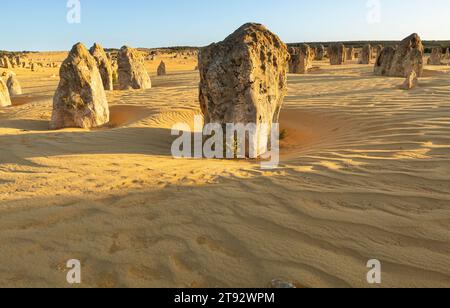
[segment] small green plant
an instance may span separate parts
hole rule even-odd
[[[279,135],[279,140],[283,140],[287,137],[287,133],[288,133],[286,129],[282,129]]]

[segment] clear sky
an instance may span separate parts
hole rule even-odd
[[[67,22],[68,0],[17,0],[1,2],[1,13],[2,33],[0,37],[0,49],[9,50],[66,50],[79,41],[89,45],[96,41],[107,47],[119,47],[126,44],[136,47],[157,47],[181,45],[202,46],[223,39],[241,25],[250,21],[262,23],[282,38],[285,42],[369,40],[399,40],[414,32],[419,33],[424,40],[450,40],[450,0],[444,0],[195,0],[79,0],[81,5],[81,24],[71,24]]]

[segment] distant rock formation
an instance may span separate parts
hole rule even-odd
[[[101,76],[96,61],[83,44],[79,43],[73,47],[65,61],[64,61],[60,70],[60,82],[54,96],[53,103],[53,112],[50,124],[50,129],[59,129],[72,127],[85,128],[92,128],[101,126],[109,122],[109,108]]]
[[[136,49],[129,47],[125,46],[119,51],[118,60],[118,77],[119,89],[123,90],[138,89],[149,89],[152,87],[151,80],[144,66],[144,62],[143,58]]]
[[[355,50],[354,47],[350,47],[346,49],[346,60],[349,61],[353,61],[354,59]]]
[[[322,45],[320,45],[316,47],[316,53],[315,60],[320,61],[322,61],[324,59],[326,51],[324,46]]]
[[[381,53],[382,49],[383,51],[383,47],[382,45],[378,45],[374,47],[373,50],[373,54],[375,59],[378,58],[378,57]]]
[[[430,57],[428,60],[427,64],[430,65],[442,65],[442,55],[443,55],[441,47],[434,47],[433,49],[432,47],[432,52]]]
[[[7,56],[4,56],[3,59],[3,67],[6,69],[10,69],[12,68],[12,64],[10,60]]]
[[[334,44],[330,46],[329,51],[330,64],[333,65],[341,65],[345,63],[345,59],[346,57],[345,52],[345,48],[344,44],[340,43],[338,44]]]
[[[294,53],[291,55],[290,64],[290,73],[297,74],[307,74],[309,69],[312,67],[312,61],[313,57],[312,52],[310,46],[306,44],[302,44],[299,48],[296,48]]]
[[[361,52],[359,60],[359,64],[363,64],[365,65],[370,64],[371,56],[372,52],[372,48],[370,44],[366,44],[363,48]]]
[[[413,69],[416,73],[417,77],[421,77],[423,73],[423,67],[424,63],[423,59],[424,53],[424,48],[420,37],[416,34],[412,34],[401,42],[396,48],[392,47],[388,47],[384,48],[376,62],[374,70],[375,74],[396,77],[407,77]],[[394,51],[394,56],[390,55],[392,51]]]
[[[310,58],[309,56],[310,60],[309,60],[311,63],[311,68],[312,66],[312,62],[315,60],[317,51],[316,47],[310,47]]]
[[[90,49],[91,56],[93,56],[97,64],[102,80],[103,86],[104,86],[104,90],[109,91],[113,91],[113,70],[110,61],[103,48],[100,44],[96,43]]]
[[[287,77],[286,70],[289,57],[287,46],[277,36],[259,24],[250,23],[242,26],[222,42],[216,43],[202,49],[199,56],[200,82],[200,103],[206,124],[217,123],[224,125],[228,123],[237,124],[255,124],[257,133],[253,136],[247,136],[249,148],[245,148],[245,156],[259,156],[267,151],[271,141],[270,130],[274,123],[278,123],[279,115],[287,89]]]
[[[15,96],[22,95],[22,89],[20,84],[15,74],[9,74],[6,84],[8,88],[10,96]]]
[[[166,73],[166,66],[164,62],[165,61],[161,61],[161,62],[158,67],[157,71],[157,75],[159,76],[163,76],[166,75],[167,71]]]

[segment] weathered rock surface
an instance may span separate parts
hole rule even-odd
[[[228,123],[235,124],[252,124],[256,125],[257,132],[255,136],[247,137],[251,148],[255,149],[252,153],[246,150],[246,155],[258,156],[266,152],[271,142],[270,131],[274,123],[278,123],[280,111],[287,91],[287,77],[286,70],[289,57],[287,46],[278,37],[260,24],[250,23],[242,26],[222,42],[213,44],[202,49],[199,56],[200,82],[200,103],[206,124],[213,123],[218,123],[223,126]]]
[[[383,51],[383,46],[381,45],[376,45],[373,49],[373,55],[375,59],[378,58],[381,53],[382,49]]]
[[[416,73],[418,77],[422,77],[424,61],[423,59],[424,55],[424,47],[420,38],[418,34],[413,34],[401,42],[396,50],[391,69],[389,75],[399,77],[406,77],[412,68]]]
[[[407,76],[405,81],[401,87],[401,88],[405,90],[409,90],[414,88],[417,87],[418,83],[418,78],[416,72],[413,70],[409,72],[409,73]]]
[[[359,60],[359,64],[366,64],[364,65],[370,64],[371,56],[372,52],[372,48],[370,44],[366,44],[363,48],[361,53],[360,56]]]
[[[159,76],[163,76],[166,75],[167,71],[166,73],[166,66],[164,62],[162,60],[158,67],[157,71],[157,75]]]
[[[424,63],[423,59],[424,53],[424,48],[420,38],[417,34],[413,34],[406,38],[396,47],[385,47],[378,58],[374,68],[375,74],[380,75],[396,77],[407,77],[413,69],[416,73],[417,77],[421,77],[423,73],[423,67]]]
[[[349,61],[353,61],[354,59],[355,50],[354,47],[348,47],[350,48],[346,49],[346,60]]]
[[[443,55],[441,47],[434,47],[433,49],[432,47],[432,52],[430,57],[428,60],[427,64],[430,65],[442,65],[442,55]]]
[[[111,63],[103,48],[100,44],[96,43],[90,49],[91,56],[93,56],[97,64],[102,80],[105,91],[113,91],[113,71]]]
[[[341,65],[345,63],[346,54],[345,53],[345,48],[344,44],[334,44],[330,46],[329,51],[330,64],[333,65]]]
[[[136,49],[125,46],[121,48],[118,57],[118,77],[119,89],[123,90],[138,89],[148,89],[152,87],[151,80],[145,68],[144,64],[144,60],[142,56]]]
[[[0,80],[0,107],[4,107],[9,106],[11,105],[11,101],[9,93],[9,91],[6,84],[5,83],[1,77]]]
[[[5,69],[9,69],[12,68],[12,64],[10,60],[7,56],[4,56],[3,59],[3,66]]]
[[[53,103],[53,112],[50,127],[52,129],[57,129],[73,127],[86,128],[92,128],[101,126],[109,122],[109,108],[101,76],[95,60],[83,44],[79,43],[72,48],[67,58],[63,63],[60,69],[60,82],[54,96]]]
[[[307,44],[303,44],[298,48],[296,48],[294,53],[292,55],[291,53],[290,66],[289,64],[290,69],[290,73],[297,74],[307,74],[309,69],[312,67],[312,61],[314,56],[312,54],[311,48]]]
[[[322,45],[320,45],[316,47],[316,53],[315,60],[320,61],[322,61],[324,59],[326,51],[324,46]]]
[[[22,95],[22,89],[20,84],[15,74],[9,74],[6,84],[8,88],[10,96],[15,96]]]
[[[394,47],[389,46],[384,48],[383,49],[377,59],[375,65],[374,71],[375,75],[386,76],[388,76],[390,72],[394,58],[396,50]]]

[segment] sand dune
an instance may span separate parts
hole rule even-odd
[[[316,62],[313,75],[289,75],[289,89],[281,119],[286,135],[282,142],[281,168],[264,172],[256,161],[192,160],[172,158],[170,128],[177,122],[191,122],[198,113],[198,72],[193,71],[195,59],[166,59],[168,76],[155,77],[158,58],[146,65],[152,76],[153,88],[145,91],[108,92],[112,120],[108,127],[91,131],[76,129],[49,132],[48,124],[51,114],[51,100],[58,81],[56,69],[45,69],[35,73],[20,69],[16,71],[25,95],[14,99],[12,107],[0,110],[0,286],[65,286],[65,262],[73,257],[82,261],[84,287],[144,286],[149,287],[264,287],[274,278],[283,277],[306,287],[366,287],[367,260],[377,258],[383,263],[383,287],[449,287],[450,277],[450,67],[428,67],[419,87],[411,91],[398,90],[403,79],[373,76],[371,67],[353,63],[340,67],[331,67],[325,62]]]

